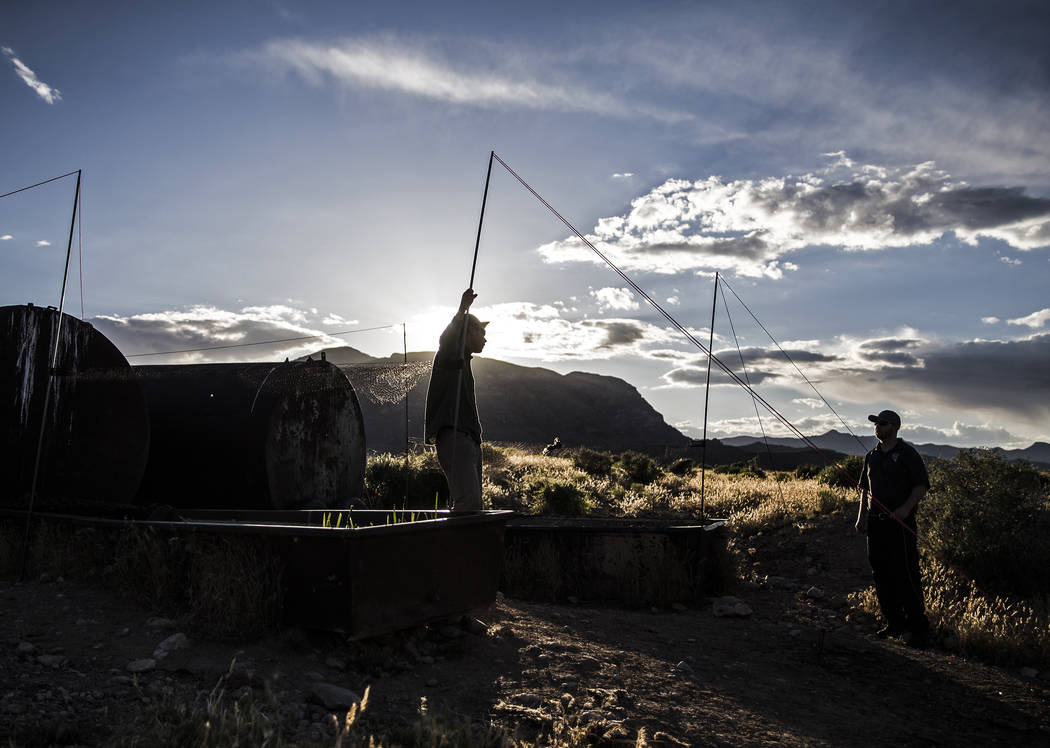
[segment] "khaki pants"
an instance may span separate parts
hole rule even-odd
[[[450,485],[450,506],[453,512],[463,512],[480,511],[482,507],[482,482],[481,478],[482,464],[480,445],[467,435],[449,428],[445,428],[438,432],[436,440],[436,452],[443,471]]]

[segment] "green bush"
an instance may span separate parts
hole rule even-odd
[[[448,489],[447,482],[437,462],[436,456],[427,453],[422,455],[410,455],[407,459],[402,455],[381,454],[370,457],[366,463],[365,480],[369,495],[369,505],[374,508],[434,509],[436,500],[438,508],[448,508]]]
[[[685,476],[690,474],[694,468],[694,461],[688,458],[678,458],[672,462],[668,470],[673,474],[679,476]]]
[[[614,459],[609,453],[596,451],[585,448],[581,448],[572,452],[572,462],[577,469],[597,477],[608,477],[612,470]]]
[[[618,462],[629,484],[648,484],[658,479],[661,475],[662,471],[658,464],[650,457],[633,451],[621,453]]]
[[[851,455],[835,463],[831,463],[822,469],[817,476],[818,482],[827,486],[851,489],[858,487],[864,462],[864,455]]]
[[[820,472],[819,466],[808,464],[800,464],[794,469],[793,474],[795,478],[802,479],[811,479],[817,477]]]
[[[527,487],[527,492],[530,504],[533,510],[541,514],[548,514],[578,516],[587,513],[589,506],[584,491],[576,484],[557,481],[546,477],[536,477]]]
[[[715,465],[712,469],[715,473],[724,474],[737,475],[743,477],[749,477],[762,479],[766,477],[766,472],[758,465],[758,457],[757,455],[750,460],[718,465]]]
[[[1028,595],[1050,591],[1050,512],[1038,472],[1027,462],[1010,462],[994,451],[982,449],[961,450],[952,460],[931,460],[928,464],[932,487],[919,512],[920,534],[925,548],[972,577],[978,585],[990,591]]]

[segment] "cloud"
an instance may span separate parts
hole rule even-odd
[[[51,246],[51,242],[47,240],[39,240],[35,243],[37,247],[42,247]]]
[[[490,108],[517,108],[590,113],[620,117],[640,116],[671,122],[692,119],[690,115],[619,99],[607,93],[576,85],[546,82],[554,77],[544,70],[542,74],[490,71],[501,59],[487,55],[483,63],[470,71],[459,69],[419,42],[389,35],[381,38],[349,38],[333,44],[290,39],[272,40],[260,50],[241,54],[240,60],[296,73],[312,85],[320,85],[327,80],[354,87],[385,90],[437,101]]]
[[[619,318],[577,319],[569,311],[551,304],[540,305],[527,302],[512,302],[473,309],[480,318],[489,320],[487,346],[483,355],[489,357],[516,360],[534,360],[548,362],[570,360],[604,360],[623,357],[649,356],[649,351],[679,340],[665,329],[640,320]],[[453,312],[442,310],[427,316],[447,321]]]
[[[616,310],[621,311],[629,311],[639,309],[639,303],[634,300],[634,295],[629,289],[623,288],[604,287],[600,289],[590,291],[590,295],[596,299],[600,311]]]
[[[0,236],[0,241],[5,241],[12,240],[13,236],[9,234],[5,234],[5,235]]]
[[[329,313],[322,319],[321,324],[328,326],[355,326],[361,323],[357,320],[352,320],[333,313]],[[317,313],[315,309],[313,313]]]
[[[990,424],[967,424],[956,420],[951,428],[940,428],[923,425],[906,424],[905,438],[914,443],[925,443],[948,444],[961,447],[982,446],[1024,447],[1029,445],[1030,441],[1019,437],[1002,427]]]
[[[997,239],[1021,251],[1050,246],[1050,198],[1032,197],[1015,187],[972,187],[937,169],[932,161],[901,169],[858,165],[835,153],[836,161],[826,169],[798,177],[773,177],[725,181],[717,175],[698,180],[670,179],[633,200],[627,213],[600,219],[586,238],[622,269],[669,274],[687,271],[730,271],[742,276],[778,278],[796,267],[783,256],[810,246],[831,246],[854,251],[925,245],[950,234],[971,245],[983,238]],[[538,247],[545,262],[603,262],[575,236]]]
[[[1008,324],[1015,325],[1022,325],[1030,327],[1034,329],[1046,325],[1050,318],[1050,308],[1044,308],[1044,309],[1034,312],[1026,316],[1007,320]]]
[[[989,316],[985,317],[982,317],[980,321],[984,324],[993,325],[991,324],[996,324],[1000,322],[1000,318],[993,316]]]
[[[1021,265],[1023,261],[1018,259],[1005,256],[1002,256],[998,259],[1005,264],[1010,265],[1016,266]]]
[[[625,179],[633,177],[635,175],[631,172],[625,172],[621,173],[616,173],[612,174],[612,179]]]
[[[0,47],[0,51],[11,61],[18,76],[42,99],[50,105],[62,99],[60,91],[39,80],[34,72],[19,59],[10,47]]]
[[[127,355],[235,345],[314,335],[312,339],[170,355],[132,358],[135,363],[268,360],[298,357],[325,347],[345,345],[344,341],[317,330],[310,321],[308,311],[282,305],[244,307],[239,311],[231,311],[212,306],[198,305],[185,309],[136,314],[131,316],[101,315],[90,320]]]

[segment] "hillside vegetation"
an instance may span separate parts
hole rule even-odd
[[[992,450],[963,450],[950,460],[929,460],[932,488],[919,514],[920,545],[929,616],[941,639],[966,652],[997,662],[1050,664],[1050,561],[1050,503],[1047,492],[1050,474],[1041,473],[1025,462],[1011,462]],[[855,514],[859,458],[851,457],[818,473],[804,465],[792,472],[763,471],[753,462],[708,468],[704,474],[688,459],[661,462],[637,452],[614,453],[584,449],[549,457],[522,449],[484,445],[484,494],[488,509],[512,509],[522,513],[580,516],[653,517],[698,521],[708,517],[728,519],[732,535],[731,548],[738,552],[751,546],[756,537],[832,514]],[[370,461],[366,477],[375,505],[431,508],[444,499],[441,474],[432,453],[407,457],[381,456]],[[877,614],[873,587],[862,585],[849,599],[855,610]]]

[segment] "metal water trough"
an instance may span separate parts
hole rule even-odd
[[[361,639],[463,614],[490,606],[495,600],[500,574],[505,523],[510,512],[494,511],[457,515],[444,511],[427,511],[425,520],[406,512],[382,510],[356,510],[349,512],[310,510],[269,511],[180,510],[180,521],[131,520],[79,515],[34,514],[34,520],[120,530],[131,527],[148,528],[167,537],[185,537],[196,533],[246,539],[278,561],[283,581],[283,620],[284,624],[341,632]],[[0,513],[24,520],[25,512],[7,510]],[[353,527],[347,527],[347,516],[352,517]]]
[[[506,596],[534,600],[564,601],[571,597],[579,601],[610,602],[631,605],[650,605],[687,604],[719,592],[724,576],[727,535],[726,523],[722,519],[694,525],[657,520],[590,518],[517,517],[507,522],[501,590]]]

